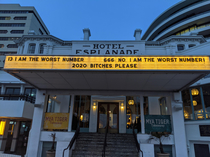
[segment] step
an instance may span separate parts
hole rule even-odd
[[[133,151],[127,152],[122,151],[120,152],[116,152],[114,151],[108,152],[106,151],[105,153],[107,157],[107,155],[112,156],[117,156],[122,155],[126,156],[126,155],[131,157],[139,154],[135,151],[134,153]],[[97,151],[93,152],[89,151],[75,151],[77,152],[73,151],[73,155],[96,155],[101,156],[102,155],[102,151]]]
[[[76,145],[104,145],[104,141],[76,141]],[[131,142],[124,142],[110,141],[112,142],[108,141],[107,140],[107,145],[134,145],[135,147],[135,142],[133,141],[134,142],[129,141]]]

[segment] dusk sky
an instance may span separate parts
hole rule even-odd
[[[154,20],[163,12],[167,9],[180,1],[181,0],[105,0],[40,0],[0,0],[0,3],[12,3],[19,4],[22,6],[34,6],[49,30],[51,35],[55,36],[63,40],[83,40],[83,28],[89,28],[91,32],[90,40],[134,40],[133,34],[135,29],[138,28],[142,29],[142,34],[144,34],[147,29]]]

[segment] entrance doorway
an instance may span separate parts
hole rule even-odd
[[[119,103],[113,102],[99,102],[98,105],[98,132],[101,133],[105,133],[107,127],[108,125],[108,133],[118,133],[119,131]]]

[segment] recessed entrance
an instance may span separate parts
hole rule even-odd
[[[118,133],[119,131],[119,103],[111,102],[99,102],[98,105],[98,132],[101,133],[105,133],[105,132],[108,125],[108,133]]]

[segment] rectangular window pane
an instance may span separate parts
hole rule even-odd
[[[208,85],[206,85],[202,87],[203,94],[205,107],[206,119],[210,119],[210,86]]]
[[[79,119],[79,121],[80,128],[89,128],[89,124],[90,108],[90,102],[91,96],[84,95],[82,96],[75,96],[74,107],[73,119],[72,126],[72,130],[76,130],[78,122]]]
[[[126,107],[127,105],[126,110],[126,117],[127,127],[125,128],[130,129],[132,129],[134,124],[135,124],[135,129],[138,133],[139,132],[141,131],[140,114],[140,99],[139,97],[131,96],[126,96],[126,104],[127,102]],[[129,131],[128,129],[127,131]]]
[[[184,116],[185,120],[193,120],[192,109],[191,104],[190,93],[188,89],[183,91],[182,92],[182,96],[183,104],[184,112]]]
[[[200,89],[198,88],[195,88],[191,89],[192,99],[193,97],[193,103],[192,101],[194,109],[195,120],[197,120],[204,119],[203,110],[202,101],[201,103]]]
[[[167,115],[167,110],[166,97],[162,97],[159,99],[160,107],[160,111],[161,115]]]

